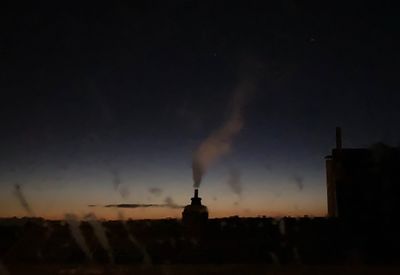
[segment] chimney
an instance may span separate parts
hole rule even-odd
[[[197,187],[194,191],[194,195],[191,199],[192,205],[201,205],[201,199],[198,195],[198,190]]]
[[[340,127],[336,127],[336,148],[337,150],[341,150],[342,148],[342,136],[341,129]]]

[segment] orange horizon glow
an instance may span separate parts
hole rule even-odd
[[[150,195],[146,188],[137,186],[131,187],[136,191],[126,198],[122,198],[120,194],[114,190],[110,190],[106,184],[96,186],[80,185],[79,189],[74,186],[66,186],[62,189],[50,188],[37,189],[27,185],[23,191],[27,201],[35,216],[50,220],[63,220],[66,214],[73,214],[82,219],[89,214],[94,214],[98,219],[113,220],[130,219],[134,220],[153,219],[165,219],[169,218],[180,219],[183,209],[176,209],[156,207],[152,208],[123,208],[103,207],[104,205],[113,204],[135,203],[142,204],[165,204],[165,200],[168,196],[178,205],[189,205],[193,190],[191,185],[169,185],[168,190],[161,196]],[[312,190],[305,192],[300,192],[288,184],[281,184],[279,189],[265,185],[247,186],[241,197],[230,192],[224,185],[209,181],[207,187],[201,190],[202,204],[208,207],[209,218],[220,218],[236,216],[243,217],[301,217],[305,216],[314,217],[322,217],[327,215],[325,189],[316,190]],[[9,184],[8,194],[4,192],[0,201],[0,217],[27,217],[29,214],[13,192],[13,185]],[[87,207],[92,204],[98,207]],[[162,190],[167,190],[166,184]],[[158,187],[162,184],[153,184]]]
[[[67,212],[60,214],[46,214],[42,213],[36,216],[27,216],[23,211],[19,211],[13,215],[2,215],[2,218],[42,218],[48,220],[64,220],[65,214],[69,213],[76,214],[78,218],[83,220],[86,215],[90,213],[94,213],[98,219],[105,220],[146,220],[169,219],[181,219],[182,209],[145,209],[145,211],[137,209],[121,209],[117,208],[111,209],[100,208],[94,211],[89,211]],[[238,211],[232,210],[213,210],[209,208],[209,219],[218,218],[226,218],[236,216],[246,218],[266,217],[271,218],[294,217],[294,218],[307,216],[310,217],[326,217],[328,213],[324,210],[305,212],[304,210],[274,211],[249,210],[239,209]]]

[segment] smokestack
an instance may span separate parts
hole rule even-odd
[[[340,127],[336,127],[336,148],[337,150],[341,150],[342,148],[342,136],[341,129]]]
[[[191,199],[191,205],[202,205],[201,202],[202,199],[199,197],[198,192],[198,188],[197,188],[195,189],[194,190],[194,195]]]

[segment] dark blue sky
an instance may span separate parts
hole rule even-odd
[[[191,165],[192,153],[207,136],[220,127],[229,116],[234,90],[243,78],[251,78],[256,88],[248,95],[244,110],[244,127],[234,139],[232,151],[208,170],[201,188],[205,201],[215,215],[304,214],[324,214],[326,208],[324,158],[334,145],[334,128],[339,125],[343,128],[344,146],[355,147],[368,146],[376,141],[399,145],[400,116],[397,71],[399,58],[398,19],[392,8],[376,3],[351,4],[285,1],[273,4],[239,3],[230,1],[206,2],[173,1],[168,3],[114,4],[110,6],[43,3],[1,9],[1,123],[2,127],[0,173],[1,215],[24,215],[12,193],[14,184],[19,183],[39,214],[55,217],[67,211],[90,211],[84,207],[89,203],[160,202],[168,195],[181,204],[186,204],[192,192]],[[232,167],[239,170],[243,192],[239,195],[234,193],[226,182]],[[176,216],[181,213],[148,213],[149,217]],[[158,198],[147,190],[152,187],[162,188],[163,192]],[[48,207],[56,209],[47,214]]]

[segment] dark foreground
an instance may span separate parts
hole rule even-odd
[[[344,274],[354,274],[358,275],[381,274],[397,275],[400,274],[400,267],[394,266],[367,266],[363,265],[341,266],[317,266],[295,265],[282,266],[253,264],[247,265],[223,264],[225,265],[154,265],[150,266],[126,265],[111,266],[91,265],[22,265],[9,267],[9,274],[28,274],[32,275],[41,274],[72,274],[76,275],[85,274],[105,274],[118,275],[133,274],[166,275],[189,275],[220,274],[272,274],[279,275],[294,274],[298,275],[315,274],[333,275]]]
[[[233,217],[221,219],[211,219],[198,230],[193,230],[182,224],[180,220],[172,219],[159,220],[125,221],[47,221],[40,219],[0,219],[0,275],[7,274],[247,274],[400,274],[400,251],[399,230],[394,224],[380,221],[357,224],[351,224],[337,219],[315,218],[286,218],[278,220],[270,218],[244,218]]]

